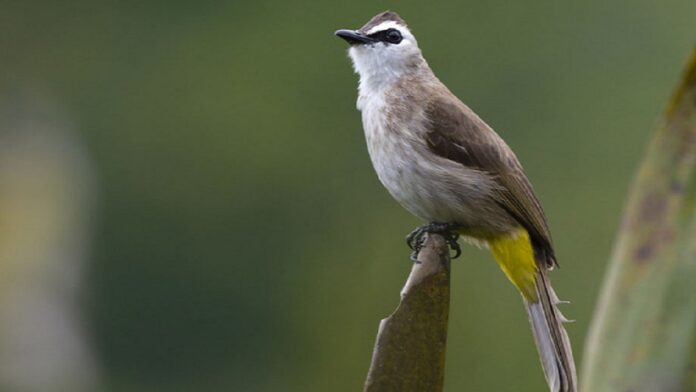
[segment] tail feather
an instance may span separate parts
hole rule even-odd
[[[545,376],[551,392],[577,392],[577,384],[575,367],[569,339],[562,323],[567,321],[556,306],[563,302],[558,299],[547,278],[547,266],[554,266],[553,259],[549,263],[548,252],[533,249],[527,230],[520,230],[513,235],[497,237],[488,241],[489,246],[496,260],[505,274],[521,293],[527,309]]]
[[[551,392],[577,392],[577,379],[575,367],[570,341],[563,325],[567,320],[561,313],[556,305],[563,302],[559,300],[549,282],[544,269],[540,267],[536,276],[537,301],[532,301],[525,298],[525,302],[544,373]]]

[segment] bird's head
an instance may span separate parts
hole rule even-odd
[[[336,35],[350,44],[349,53],[356,71],[361,77],[361,83],[368,79],[373,83],[387,82],[411,71],[415,71],[425,63],[415,38],[408,28],[404,20],[397,13],[386,11],[375,16],[361,28],[357,30],[342,29],[335,32]]]

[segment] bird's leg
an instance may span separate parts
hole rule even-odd
[[[418,263],[417,257],[423,245],[426,233],[435,233],[443,235],[451,249],[455,251],[455,255],[451,258],[458,258],[461,254],[461,250],[457,241],[459,237],[458,229],[460,228],[460,225],[455,223],[445,223],[431,222],[431,223],[419,226],[406,236],[407,245],[413,250],[410,259],[415,262]]]

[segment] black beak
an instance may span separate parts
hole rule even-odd
[[[335,35],[343,39],[351,45],[366,44],[376,42],[373,38],[367,36],[357,31],[344,29],[335,31]]]

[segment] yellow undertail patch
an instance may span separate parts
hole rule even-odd
[[[535,282],[537,270],[537,265],[529,236],[526,230],[520,229],[512,234],[490,239],[488,241],[489,246],[497,262],[510,281],[514,284],[525,298],[533,303],[538,301]]]

